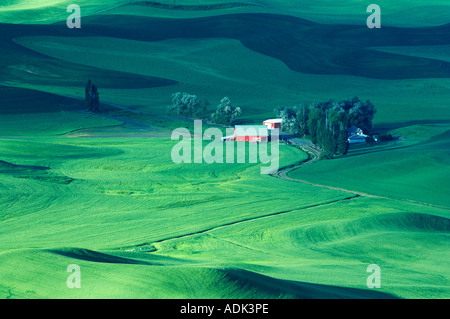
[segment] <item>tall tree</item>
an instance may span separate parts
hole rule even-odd
[[[347,154],[349,146],[348,141],[348,135],[347,130],[343,123],[341,123],[337,137],[337,146],[336,153],[338,156],[342,156],[346,154]]]
[[[91,93],[92,95],[92,83],[89,79],[85,87],[85,97],[86,107],[90,112],[92,108]]]
[[[94,84],[92,87],[92,92],[91,96],[92,102],[92,111],[95,112],[99,112],[100,101],[99,100],[99,95],[97,87]]]
[[[202,103],[198,96],[186,93],[187,92],[178,92],[172,95],[172,105],[168,109],[172,112],[176,113],[178,115],[188,117],[196,117],[201,115],[204,111],[207,106],[206,102]]]
[[[373,104],[369,101],[363,102],[357,97],[337,102],[331,100],[324,102],[315,102],[309,105],[299,105],[292,108],[279,107],[274,110],[275,114],[283,119],[283,129],[287,132],[293,134],[308,135],[313,143],[321,147],[324,151],[323,158],[334,158],[336,155],[341,156],[346,154],[348,150],[348,136],[347,131],[348,127],[355,125],[367,133],[372,129],[372,121],[376,110]]]
[[[94,85],[92,84],[91,80],[89,80],[86,85],[85,90],[85,100],[88,111],[93,112],[100,112],[100,104],[98,88]]]
[[[291,107],[278,107],[274,109],[274,111],[277,116],[278,117],[282,119],[282,130],[287,133],[290,134],[298,134],[298,130],[297,117],[296,109]]]
[[[299,135],[304,136],[309,134],[308,127],[309,106],[305,104],[302,104],[297,107],[296,106],[297,113],[296,111],[297,125],[298,129],[297,130]]]
[[[350,108],[347,110],[348,114],[348,124],[347,122],[348,127],[355,126],[359,127],[366,133],[373,129],[372,123],[376,110],[373,104],[369,101],[364,102],[360,101],[358,97],[354,97],[353,99],[348,101],[344,102],[346,105],[350,105]]]
[[[323,111],[319,106],[320,105],[314,105],[310,110],[308,118],[308,126],[307,124],[309,134],[313,144],[317,144],[320,139],[320,136],[322,127],[321,123],[323,118],[324,118]]]
[[[86,103],[86,108],[87,108],[89,112],[100,112],[100,100],[98,90],[96,86],[89,80],[86,85],[84,89],[84,96]]]
[[[212,121],[218,124],[227,125],[232,125],[236,118],[240,116],[242,113],[242,111],[240,107],[236,107],[231,104],[231,100],[227,97],[224,97],[220,102],[220,104],[218,105],[216,110],[211,116]]]

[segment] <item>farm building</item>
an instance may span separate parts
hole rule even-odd
[[[353,126],[348,129],[348,140],[349,144],[353,144],[366,143],[366,139],[368,136],[364,134],[362,130],[359,128],[355,126]]]
[[[234,134],[235,132],[235,140],[238,141],[251,142],[255,142],[268,141],[269,134],[268,129],[266,125],[237,125],[236,124]]]
[[[276,129],[280,129],[281,131],[281,127],[282,119],[270,119],[263,122],[263,125],[265,125],[271,130]]]
[[[235,135],[232,135],[228,136],[222,137],[222,141],[225,142],[235,141],[236,139]]]
[[[268,141],[272,130],[277,129],[281,129],[281,119],[271,119],[263,122],[263,125],[236,125],[234,129],[234,135],[226,136],[221,139],[225,142],[234,141],[255,142]]]

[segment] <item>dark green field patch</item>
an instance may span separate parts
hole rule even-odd
[[[49,252],[67,257],[86,261],[104,263],[132,264],[137,264],[152,265],[152,263],[126,258],[116,256],[99,252],[93,251],[88,249],[72,248],[65,248],[63,249],[57,249],[49,250]]]
[[[55,86],[80,87],[82,93],[88,79],[95,83],[101,83],[101,89],[139,89],[174,85],[178,83],[175,81],[161,78],[128,73],[103,69],[75,64],[66,61],[28,58],[26,65],[22,64],[6,66],[5,71],[2,75],[2,80],[14,79],[16,81],[32,84]]]
[[[79,101],[70,98],[33,90],[4,86],[0,86],[0,114],[21,114],[34,113],[57,112],[64,110],[74,110],[84,108],[83,104]]]
[[[51,172],[49,167],[35,166],[22,165],[18,165],[3,161],[0,160],[0,174],[3,174],[15,177],[15,178],[30,179],[47,182],[53,183],[64,184],[68,184],[75,180],[66,176],[56,175]]]
[[[418,28],[403,28],[385,27],[375,30],[368,29],[365,25],[326,25],[288,16],[269,14],[233,14],[193,19],[168,19],[118,15],[89,16],[83,19],[83,28],[76,30],[69,30],[63,22],[48,26],[36,25],[14,25],[0,24],[0,30],[4,35],[2,40],[7,42],[16,37],[37,35],[77,37],[82,36],[104,36],[143,41],[157,41],[176,38],[230,38],[240,40],[247,48],[283,61],[288,67],[295,71],[314,74],[351,75],[383,79],[436,78],[450,78],[450,62],[371,50],[370,47],[385,46],[417,46],[450,44],[450,24],[438,27]],[[10,42],[4,48],[14,48]]]
[[[197,5],[175,5],[158,2],[152,1],[133,1],[122,6],[145,6],[162,9],[179,10],[195,11],[214,10],[234,8],[241,7],[252,6],[256,6],[253,4],[240,2],[224,3],[211,4]]]
[[[0,172],[3,173],[13,172],[28,171],[44,171],[49,169],[48,167],[36,166],[18,165],[3,161],[0,160]]]
[[[372,50],[368,47],[398,45],[437,45],[450,43],[450,24],[441,27],[408,29],[387,27],[377,30],[370,30],[364,25],[359,26],[341,25],[325,25],[313,23],[302,19],[279,15],[267,14],[237,14],[193,19],[165,19],[141,17],[133,17],[133,21],[127,16],[109,15],[87,17],[84,21],[86,28],[98,36],[109,36],[144,41],[157,41],[175,38],[230,38],[240,40],[247,48],[283,61],[292,70],[305,73],[320,74],[352,75],[383,79],[432,78],[450,78],[450,63],[444,61],[394,54]],[[136,32],[136,30],[145,30],[145,32]]]
[[[0,24],[0,40],[3,44],[0,48],[0,83],[14,84],[14,85],[22,83],[55,86],[80,87],[81,92],[84,92],[84,88],[89,78],[95,83],[100,84],[98,89],[136,89],[157,87],[174,85],[178,83],[172,80],[149,76],[140,75],[112,70],[108,70],[72,63],[69,61],[61,61],[57,59],[53,59],[28,49],[21,45],[15,42],[15,38],[31,35],[54,34],[71,37],[82,35],[77,32],[70,32],[71,30],[66,27],[57,26],[23,25],[18,25]],[[87,33],[91,34],[92,30]]]

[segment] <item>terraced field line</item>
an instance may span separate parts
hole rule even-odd
[[[294,208],[289,210],[278,212],[271,213],[264,215],[246,218],[244,219],[233,221],[219,225],[196,231],[189,233],[179,235],[165,238],[151,242],[140,244],[135,246],[145,246],[159,243],[164,242],[169,240],[178,239],[186,237],[206,233],[218,229],[242,223],[256,220],[260,219],[293,212],[301,210],[309,209],[322,206],[330,205],[338,202],[350,200],[357,198],[360,195],[351,196],[320,203],[318,203],[302,207]]]

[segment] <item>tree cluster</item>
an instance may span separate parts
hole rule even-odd
[[[323,149],[322,157],[329,158],[345,155],[348,149],[348,138],[347,129],[353,125],[359,127],[365,132],[372,130],[372,121],[376,110],[374,106],[370,101],[363,102],[356,97],[338,102],[332,100],[325,102],[316,102],[309,105],[303,104],[292,107],[279,107],[274,110],[278,117],[282,119],[282,128],[284,132],[291,134],[305,136],[309,136],[312,142]]]
[[[382,142],[391,141],[393,141],[395,138],[391,134],[387,133],[386,134],[382,134],[378,136],[378,140]]]
[[[85,90],[85,96],[86,106],[89,112],[98,112],[100,111],[99,107],[100,107],[99,95],[98,90],[96,86],[92,84],[91,80],[89,80],[86,85]]]
[[[172,95],[172,105],[168,108],[170,112],[172,112],[180,116],[187,117],[201,118],[204,117],[207,111],[207,108],[209,105],[208,101],[202,101],[198,96],[189,94],[184,92],[178,92]]]
[[[208,110],[210,103],[206,100],[201,100],[198,96],[182,92],[178,92],[173,94],[171,99],[172,103],[168,108],[169,111],[180,116],[192,118],[208,119],[215,123],[225,125],[232,125],[236,118],[241,115],[242,112],[240,107],[236,107],[232,105],[231,101],[228,97],[224,97],[220,102],[216,109],[212,114],[210,110]]]
[[[236,118],[240,116],[242,113],[242,111],[240,107],[236,107],[232,105],[230,100],[228,97],[224,97],[220,102],[220,103],[217,107],[216,111],[211,115],[211,120],[214,122],[218,124],[227,125],[232,125]]]

